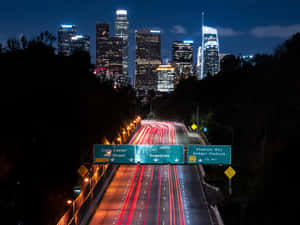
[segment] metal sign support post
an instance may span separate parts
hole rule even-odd
[[[232,180],[233,179],[229,178],[229,196],[233,195],[232,194]]]

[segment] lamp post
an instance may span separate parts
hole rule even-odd
[[[89,188],[90,186],[89,190],[91,194],[91,197],[93,197],[93,194],[91,188],[92,190],[92,184],[91,183],[92,179],[89,177],[85,177],[84,180],[85,183],[89,183]]]
[[[65,202],[69,205],[72,205],[72,215],[74,218],[75,214],[75,201],[70,199]]]

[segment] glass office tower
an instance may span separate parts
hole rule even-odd
[[[90,37],[88,36],[80,35],[76,35],[71,38],[71,42],[72,54],[77,51],[83,51],[90,52]]]
[[[219,72],[220,68],[219,53],[219,45],[218,38],[217,29],[210,27],[206,26],[202,26],[202,60],[201,79],[202,79],[207,76],[208,72],[212,75],[214,75]]]
[[[176,75],[176,79],[188,78],[192,73],[193,63],[193,43],[195,43],[191,40],[186,40],[182,41],[174,41],[172,45],[172,61],[176,69],[175,71]]]
[[[68,56],[72,54],[72,45],[71,47],[72,37],[74,37],[76,34],[76,26],[74,25],[63,24],[59,26],[58,31],[58,54]]]
[[[116,17],[114,29],[115,35],[115,37],[120,38],[123,40],[122,53],[122,67],[123,74],[122,78],[128,85],[129,83],[128,63],[128,47],[129,27],[129,23],[127,17],[127,10],[123,10],[119,9],[117,10],[116,11]]]
[[[197,72],[197,79],[200,80],[202,76],[201,74],[202,62],[202,46],[200,46],[198,47],[197,58],[197,66],[196,64]]]
[[[123,40],[117,37],[110,37],[109,32],[109,24],[97,23],[96,26],[96,72],[98,76],[104,76],[108,79],[114,80],[114,81],[118,82],[118,85],[123,85],[121,81],[122,73],[123,75],[122,68],[123,68],[122,61],[123,60],[122,56],[122,52]]]
[[[135,89],[146,91],[151,90],[156,90],[156,69],[161,63],[161,35],[159,30],[142,29],[135,31],[136,53],[136,57],[135,80]]]

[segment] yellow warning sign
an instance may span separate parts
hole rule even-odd
[[[88,169],[83,165],[81,165],[79,169],[77,171],[81,177],[85,177],[88,172]]]
[[[194,122],[191,126],[192,129],[195,130],[197,129],[197,126]]]
[[[224,173],[230,180],[234,175],[235,177],[236,172],[231,166],[227,168],[224,172]]]
[[[196,161],[196,156],[192,155],[190,156],[189,157],[189,162],[191,163],[195,163]]]

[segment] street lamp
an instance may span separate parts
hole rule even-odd
[[[91,193],[92,184],[91,183],[92,179],[88,177],[85,177],[84,179],[84,183],[89,183],[90,189],[89,188],[91,195],[92,198],[92,191]]]
[[[70,199],[69,198],[66,202],[67,204],[71,206],[72,204],[72,214],[74,218],[75,215],[75,201],[74,201]]]
[[[118,137],[117,140],[120,145],[121,143],[121,137]]]

